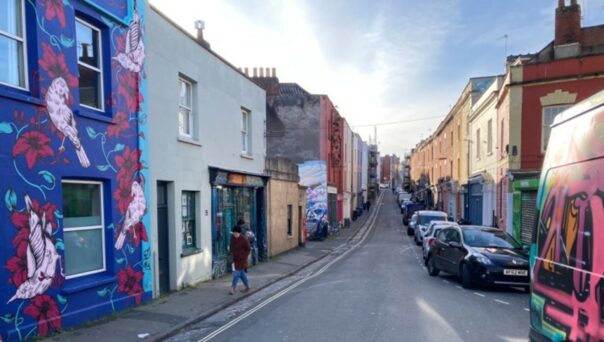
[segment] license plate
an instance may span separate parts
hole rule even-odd
[[[515,276],[527,276],[528,274],[528,270],[509,269],[504,269],[504,275]]]

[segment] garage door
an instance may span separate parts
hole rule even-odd
[[[530,244],[532,239],[533,232],[536,224],[536,207],[537,191],[523,191],[521,195],[521,235],[522,242],[525,244]]]

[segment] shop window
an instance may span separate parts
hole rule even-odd
[[[196,247],[196,192],[188,191],[183,191],[181,201],[181,216],[183,239],[183,250],[195,249]]]
[[[103,70],[101,33],[100,29],[77,17],[76,22],[76,32],[78,63],[80,101],[82,106],[101,111],[104,111],[103,78]]]
[[[241,110],[241,127],[242,149],[241,151],[243,155],[251,155],[251,145],[250,137],[251,127],[251,112],[243,108]]]
[[[103,210],[103,194],[102,183],[82,181],[63,181],[62,185],[63,199],[63,215],[65,255],[65,274],[68,279],[106,271],[105,242]]]
[[[179,134],[182,136],[189,138],[194,138],[194,133],[193,129],[194,125],[193,108],[193,83],[181,77],[179,79],[179,105],[178,112]]]
[[[287,208],[287,232],[288,236],[292,236],[292,205],[288,205]]]
[[[23,89],[27,89],[26,66],[26,48],[24,0],[2,0],[0,3],[0,83]]]
[[[542,134],[541,151],[544,152],[546,151],[549,138],[551,130],[551,126],[553,123],[555,118],[558,114],[571,107],[571,105],[562,105],[558,106],[549,106],[543,108],[542,121]]]

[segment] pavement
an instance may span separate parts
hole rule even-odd
[[[228,294],[231,278],[230,273],[218,279],[207,281],[185,289],[165,295],[139,307],[120,312],[100,320],[88,323],[83,327],[73,330],[67,330],[48,338],[43,341],[146,341],[160,341],[195,323],[201,321],[259,291],[298,272],[329,255],[354,237],[370,215],[366,210],[360,218],[352,222],[349,228],[340,229],[340,233],[323,241],[307,241],[305,247],[294,249],[270,258],[267,262],[260,263],[249,269],[248,275],[252,288],[252,292],[245,294],[237,293],[233,296]],[[376,206],[372,206],[371,211],[375,210]]]

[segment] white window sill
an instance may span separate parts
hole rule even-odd
[[[242,153],[240,154],[241,158],[250,159],[248,160],[253,160],[254,158],[250,155]]]
[[[293,235],[288,234],[287,236],[287,240],[289,240],[293,239]]]
[[[182,136],[177,137],[177,139],[180,142],[197,146],[202,147],[202,144],[198,141],[192,139],[188,137]]]

